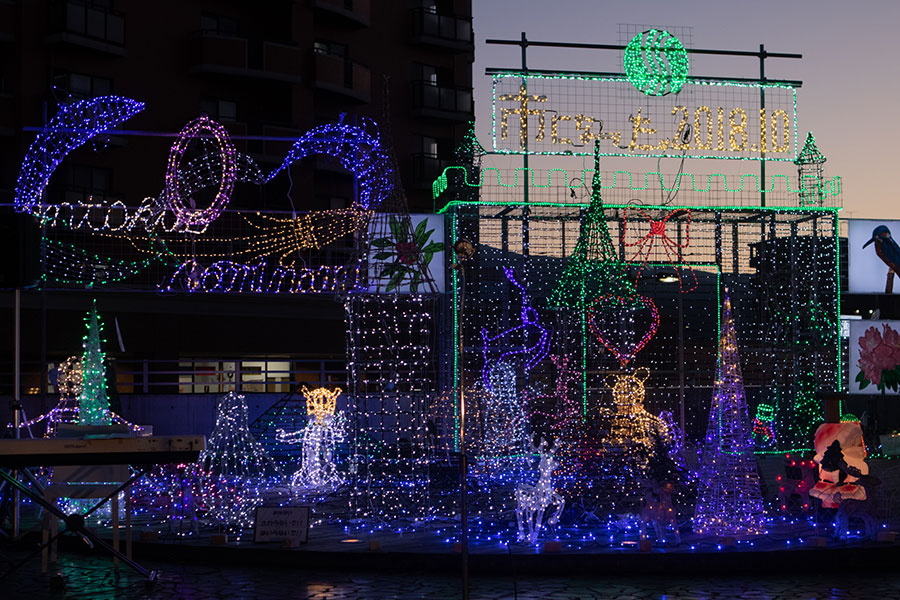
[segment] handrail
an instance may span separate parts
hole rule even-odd
[[[341,356],[315,359],[288,357],[205,358],[189,357],[166,359],[122,359],[110,361],[107,370],[110,388],[114,378],[118,394],[178,394],[221,393],[231,391],[283,393],[292,385],[302,383],[312,386],[346,385],[347,376],[345,358]],[[41,364],[37,361],[22,361],[23,395],[41,394]],[[0,395],[12,394],[12,363],[0,362]],[[44,391],[52,395],[56,393],[48,378]]]

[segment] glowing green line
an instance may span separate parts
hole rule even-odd
[[[740,185],[736,187],[729,187],[727,175],[720,173],[708,175],[705,187],[697,187],[697,176],[689,173],[679,173],[671,186],[666,187],[663,174],[659,172],[644,173],[643,186],[635,185],[635,174],[624,170],[617,170],[612,175],[612,185],[602,184],[603,177],[601,173],[601,189],[616,189],[620,184],[619,176],[628,177],[628,188],[633,191],[645,191],[658,184],[661,190],[667,192],[677,192],[681,190],[682,178],[690,178],[692,192],[707,193],[712,191],[714,179],[721,178],[726,192],[733,193],[770,193],[775,191],[777,178],[783,180],[785,190],[792,194],[805,194],[815,191],[817,197],[823,199],[840,194],[841,188],[841,177],[837,176],[823,182],[820,190],[816,176],[803,176],[797,189],[792,187],[792,178],[782,174],[771,175],[770,186],[766,188],[760,187],[759,175],[749,174],[740,175]],[[478,183],[469,181],[467,169],[462,166],[449,166],[432,184],[433,198],[436,199],[450,187],[449,176],[451,172],[457,171],[462,173],[462,177],[455,176],[457,184],[472,187],[485,187],[488,173],[493,173],[497,179],[492,178],[486,183],[507,189],[526,184],[536,188],[549,188],[553,186],[555,173],[561,173],[563,184],[559,185],[560,176],[556,177],[557,185],[571,189],[582,188],[582,183],[570,184],[572,180],[589,181],[593,176],[593,169],[582,169],[577,177],[571,179],[567,170],[560,168],[550,169],[547,173],[546,184],[537,182],[538,173],[528,167],[520,167],[514,170],[512,183],[504,183],[501,179],[501,173],[498,168],[490,167],[482,169]],[[521,185],[519,177],[520,170],[530,172],[530,178],[524,175]],[[750,189],[745,189],[745,179],[751,179]],[[806,183],[808,179],[812,179],[811,186],[807,187]]]
[[[694,205],[641,205],[640,209],[651,210],[670,210],[685,209],[697,211],[728,212],[726,211],[761,213],[798,213],[802,214],[817,213],[836,213],[842,209],[838,207],[806,207],[746,206],[716,206]],[[442,208],[438,210],[436,214],[443,214],[456,207],[490,206],[551,207],[579,209],[588,207],[589,202],[557,202],[549,201],[524,203],[520,201],[450,201]],[[628,204],[604,204],[605,209],[623,209],[633,206]]]

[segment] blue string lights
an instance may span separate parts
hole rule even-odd
[[[326,124],[311,129],[296,141],[280,166],[269,175],[267,180],[271,181],[276,175],[304,157],[321,154],[334,157],[339,160],[342,166],[353,174],[357,179],[359,190],[358,204],[365,210],[376,208],[387,196],[393,188],[394,175],[390,164],[390,160],[377,135],[373,135],[361,127],[343,124]]]
[[[14,199],[15,209],[20,212],[33,212],[36,205],[42,205],[41,196],[53,172],[68,153],[145,109],[145,103],[119,96],[103,96],[87,100],[78,100],[64,106],[47,124],[28,149],[18,176]]]

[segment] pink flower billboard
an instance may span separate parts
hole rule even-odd
[[[897,394],[900,387],[900,321],[878,321],[860,320],[850,322],[850,334],[849,393],[882,394]]]

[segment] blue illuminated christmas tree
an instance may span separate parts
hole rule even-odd
[[[716,376],[707,433],[703,449],[700,472],[700,483],[694,521],[694,531],[699,534],[723,536],[744,536],[764,533],[764,510],[753,448],[752,429],[745,395],[731,305],[726,288]]]
[[[84,350],[81,363],[83,380],[81,392],[78,399],[78,425],[111,425],[111,418],[107,393],[105,354],[102,350],[100,336],[102,329],[102,323],[97,312],[96,299],[86,317],[88,332],[84,338],[83,345]]]

